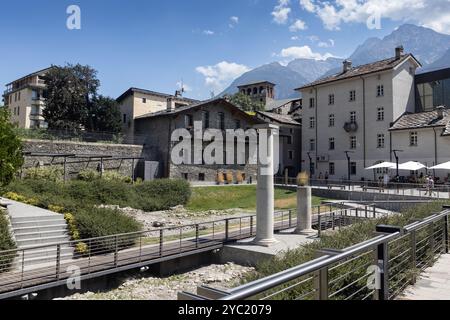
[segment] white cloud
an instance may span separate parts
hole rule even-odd
[[[230,17],[230,21],[229,26],[230,28],[234,28],[235,26],[239,24],[239,17],[235,16],[231,16],[233,17]]]
[[[205,35],[213,35],[216,33],[214,31],[208,30],[204,30],[202,33]]]
[[[250,68],[244,65],[235,63],[231,63],[226,61],[221,62],[211,66],[200,66],[196,68],[196,71],[201,74],[205,77],[205,84],[209,87],[217,92],[223,91],[229,83],[243,74],[251,70]]]
[[[310,59],[321,60],[325,60],[330,57],[335,57],[331,53],[327,53],[323,55],[319,53],[315,52],[314,53],[310,47],[305,45],[301,47],[295,46],[283,49],[281,51],[279,55],[283,58],[291,60],[301,58]]]
[[[296,41],[300,39],[299,38],[298,36],[292,36],[291,39],[292,41]]]
[[[307,27],[305,22],[299,19],[297,19],[289,28],[290,31],[293,32],[297,32],[301,30],[305,30]]]
[[[327,40],[329,41],[320,41],[317,45],[319,46],[317,47],[325,48],[334,47],[335,43],[336,42],[332,39]]]
[[[322,21],[326,29],[333,30],[339,30],[342,23],[362,23],[366,24],[371,18],[376,17],[401,22],[411,22],[431,28],[439,32],[450,34],[450,0],[343,0],[330,1],[308,0],[300,0],[300,6],[305,10],[316,14]]]
[[[316,42],[320,40],[318,36],[314,35],[309,36],[307,38],[312,42]]]
[[[278,24],[286,24],[288,20],[291,9],[289,6],[290,2],[290,0],[278,0],[278,5],[273,9],[272,13],[271,13],[273,17],[273,21]]]

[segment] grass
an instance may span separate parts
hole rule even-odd
[[[187,209],[191,211],[223,210],[236,208],[248,210],[256,210],[256,186],[251,185],[249,186],[234,186],[212,187],[201,187],[193,188],[191,198],[187,205]],[[296,208],[297,196],[295,191],[276,188],[275,191],[275,209],[289,209]],[[313,205],[318,205],[325,199],[323,198],[313,197]]]

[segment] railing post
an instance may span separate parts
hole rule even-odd
[[[160,229],[160,233],[159,246],[159,253],[160,257],[162,257],[163,251],[163,229]]]
[[[447,214],[444,218],[444,233],[445,249],[445,253],[448,254],[449,252],[449,241],[448,224],[448,216]]]
[[[388,274],[389,270],[388,261],[389,261],[388,256],[388,243],[382,243],[377,246],[377,264],[379,268],[379,280],[378,297],[377,295],[378,300],[389,300],[389,283]]]
[[[196,248],[200,247],[199,246],[199,225],[197,224],[195,225],[196,239]]]
[[[319,213],[318,218],[318,236],[320,239],[321,235],[321,216]]]
[[[251,216],[250,219],[250,236],[254,235],[253,234],[253,230],[254,216]]]
[[[229,239],[229,219],[226,219],[225,222],[225,241],[228,241]]]
[[[142,262],[142,233],[139,237],[140,241],[139,239],[139,262]]]
[[[329,296],[328,279],[328,269],[329,268],[325,267],[318,271],[316,276],[315,279],[316,299],[317,300],[328,300]]]
[[[332,215],[332,230],[335,230],[335,213],[333,210]]]
[[[60,275],[61,257],[61,248],[60,244],[57,244],[57,249],[56,266],[56,277],[58,281],[60,279]]]
[[[293,227],[292,226],[292,210],[289,210],[289,228]]]
[[[25,251],[23,248],[22,252],[22,256],[21,273],[21,288],[23,288],[24,275],[25,255]]]
[[[373,217],[375,220],[376,216],[376,208],[374,204],[373,206]]]
[[[116,234],[115,239],[115,245],[114,262],[114,266],[117,267],[118,265],[118,237]]]
[[[411,233],[410,241],[411,251],[411,260],[412,268],[413,270],[417,268],[417,256],[416,249],[417,251],[416,240],[416,232],[414,229]],[[416,278],[413,272],[412,279],[412,283],[413,285],[416,281]]]

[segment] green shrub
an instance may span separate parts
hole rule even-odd
[[[6,251],[15,249],[16,247],[15,243],[9,231],[8,221],[6,217],[6,211],[0,208],[0,251]],[[15,256],[14,252],[7,254],[0,254],[0,273],[9,271]]]
[[[127,176],[125,176],[116,171],[105,171],[102,175],[102,179],[108,181],[121,182],[128,183],[132,183],[132,181],[131,177]]]
[[[140,208],[146,211],[165,210],[178,205],[186,205],[190,199],[191,193],[190,184],[184,180],[176,180],[163,179],[159,180],[148,181],[138,185],[133,186],[139,197]]]
[[[55,181],[53,182],[59,181],[64,179],[64,170],[62,167],[56,166],[52,166],[48,167],[43,167],[29,168],[25,170],[24,170],[23,174],[25,179],[33,179],[37,180],[42,179],[40,180]]]
[[[100,175],[98,171],[90,169],[84,169],[79,172],[77,177],[79,180],[86,181],[93,181],[100,178]]]

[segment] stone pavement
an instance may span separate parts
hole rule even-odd
[[[415,285],[407,288],[402,296],[397,299],[400,300],[450,300],[450,254],[442,256],[434,266],[425,270],[425,272],[420,276]]]

